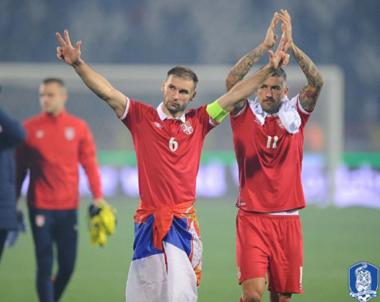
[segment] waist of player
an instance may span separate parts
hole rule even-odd
[[[262,212],[252,211],[248,211],[244,209],[239,207],[239,211],[240,210],[247,213],[258,214],[258,215],[263,214],[261,215],[285,216],[295,216],[299,215],[299,209],[295,209],[284,211],[280,211]]]
[[[284,211],[272,212],[265,213],[263,214],[272,215],[291,215],[289,216],[294,215],[299,215],[299,210],[297,209],[295,210]]]
[[[174,217],[181,218],[189,218],[195,220],[197,220],[193,201],[176,204],[171,206],[165,205],[158,207],[151,208],[151,207],[144,206],[141,201],[139,205],[134,216],[134,221],[137,223],[144,223],[148,217],[152,216],[154,217],[153,228],[153,245],[158,249],[162,250],[162,242],[164,238],[171,228]]]
[[[173,216],[180,217],[184,217],[191,216],[195,214],[195,210],[194,201],[189,201],[176,204],[171,206],[164,204],[160,206],[153,207],[144,205],[144,204],[141,200],[135,214],[135,222],[139,222],[143,221],[148,217],[152,215],[157,219],[167,219]]]

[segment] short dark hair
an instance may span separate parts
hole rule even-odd
[[[269,75],[276,77],[282,77],[286,82],[287,78],[287,75],[284,69],[280,67],[278,68],[277,68]]]
[[[41,82],[44,84],[56,83],[63,87],[65,87],[65,83],[64,82],[61,78],[49,77],[50,78],[46,78]]]
[[[198,78],[194,71],[187,67],[178,65],[169,70],[167,73],[167,77],[169,77],[171,75],[177,76],[178,77],[192,80],[194,82],[194,86],[196,86],[198,82]]]

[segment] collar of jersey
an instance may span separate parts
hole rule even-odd
[[[53,120],[57,120],[63,118],[66,114],[66,110],[64,109],[56,115],[51,115],[45,112],[42,112],[42,115],[49,119]]]
[[[166,115],[162,109],[163,103],[161,102],[157,107],[157,112],[159,116],[162,121],[166,119],[175,119],[179,120],[183,123],[187,122],[186,121],[186,119],[185,114],[182,115],[178,117],[174,118],[167,115]]]
[[[251,109],[262,126],[265,122],[266,117],[271,117],[271,116],[275,117],[278,116],[278,113],[270,114],[263,110],[258,98],[257,97],[253,100],[249,100],[249,104]],[[284,99],[281,101],[284,101],[285,97]]]

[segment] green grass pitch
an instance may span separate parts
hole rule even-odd
[[[354,301],[349,295],[347,274],[349,266],[356,262],[364,260],[380,266],[380,210],[357,208],[338,209],[330,207],[321,209],[312,206],[302,211],[305,262],[304,267],[304,295],[294,296],[294,301]],[[80,243],[75,273],[61,302],[108,301],[106,302],[124,301],[124,289],[132,251],[133,226],[132,219],[136,204],[134,200],[109,200],[118,209],[118,224],[117,233],[111,237],[107,246],[103,248],[91,246],[86,228],[85,214],[88,202],[82,202],[80,222]],[[228,301],[238,301],[240,290],[236,282],[235,257],[235,209],[233,203],[219,200],[211,201],[199,200],[197,206],[204,246],[203,277],[199,293],[199,302]],[[37,301],[34,285],[34,272],[35,268],[30,229],[28,224],[28,232],[20,238],[15,247],[5,250],[0,267],[0,302]],[[268,301],[267,296],[263,301]]]

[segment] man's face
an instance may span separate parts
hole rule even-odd
[[[39,88],[39,98],[40,104],[42,111],[52,115],[56,115],[62,111],[65,103],[67,99],[67,95],[64,87],[63,87],[57,83],[51,82],[53,83],[41,84]]]
[[[272,114],[277,113],[281,105],[281,102],[285,94],[287,94],[288,90],[285,79],[281,77],[276,76],[272,76],[267,79],[257,91],[257,96],[262,107],[265,112]]]
[[[190,79],[178,77],[174,75],[170,75],[163,83],[161,89],[163,93],[163,103],[167,110],[174,116],[178,113],[185,111],[188,104],[193,98],[195,95],[195,89],[194,82]]]

